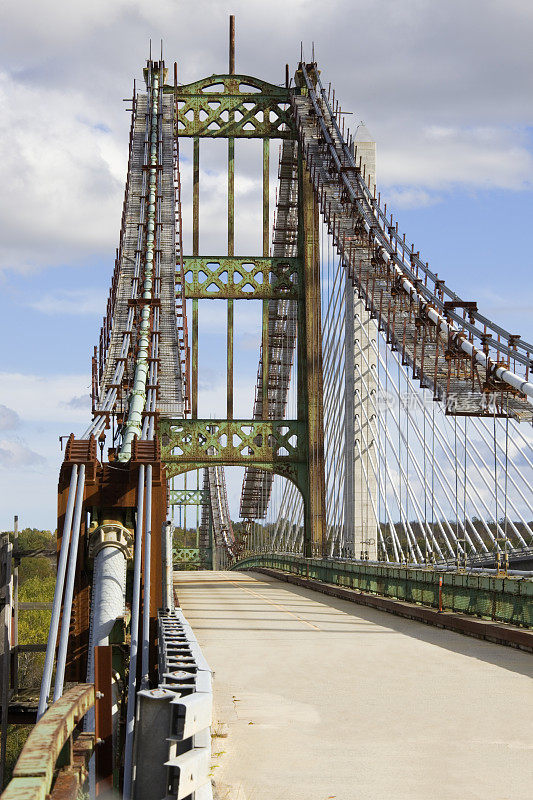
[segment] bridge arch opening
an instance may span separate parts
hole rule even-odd
[[[245,468],[211,463],[175,474],[169,481],[169,517],[173,527],[173,562],[176,569],[227,568],[238,559],[257,552],[281,552],[304,554],[304,499],[296,483],[288,478],[268,469],[253,468],[253,473],[245,482]],[[253,498],[245,495],[244,486],[248,490],[253,482]]]

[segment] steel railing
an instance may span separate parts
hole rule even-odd
[[[307,559],[301,556],[264,553],[243,559],[230,568],[238,570],[252,570],[256,568],[270,568],[326,583],[436,608],[441,604],[443,609],[529,628],[533,628],[533,578],[524,576],[500,576],[486,572],[466,572],[437,567],[405,566],[327,559]]]

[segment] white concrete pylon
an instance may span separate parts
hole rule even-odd
[[[364,167],[365,181],[372,192],[377,181],[376,174],[376,143],[366,125],[361,121],[358,126],[354,135],[352,147],[355,155],[355,147],[357,150],[357,164],[360,156],[362,160],[362,167]]]
[[[377,559],[378,522],[374,510],[377,506],[377,483],[369,463],[370,456],[369,449],[375,447],[374,438],[368,426],[368,419],[372,416],[370,407],[371,403],[369,394],[377,389],[375,374],[378,362],[370,342],[377,343],[377,327],[347,275],[346,282],[346,329],[347,345],[345,349],[346,434],[345,449],[345,553],[358,558]],[[369,188],[373,193],[376,179],[376,143],[364,123],[360,122],[354,135],[352,149]],[[366,258],[366,249],[362,246],[360,256]],[[361,379],[361,374],[365,375],[365,384]],[[363,440],[367,443],[367,448],[362,447]],[[356,445],[356,439],[360,445],[360,451]]]

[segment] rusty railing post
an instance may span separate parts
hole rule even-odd
[[[95,681],[95,797],[110,797],[113,789],[113,781],[112,698],[112,647],[108,645],[94,647]]]

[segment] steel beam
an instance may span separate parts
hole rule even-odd
[[[262,138],[291,139],[295,137],[295,129],[292,114],[289,107],[291,90],[271,84],[248,75],[211,75],[188,85],[179,86],[176,93],[177,109],[177,136],[216,138]],[[173,87],[166,87],[166,91],[175,91]]]
[[[169,496],[168,505],[185,505],[200,506],[205,502],[207,494],[204,489],[169,489]]]
[[[323,390],[322,375],[322,342],[320,288],[319,217],[319,213],[310,176],[306,167],[302,163],[300,179],[301,184],[303,237],[305,314],[300,316],[299,339],[305,341],[304,358],[304,405],[307,421],[308,492],[304,499],[304,555],[325,555],[326,535],[324,452]],[[302,327],[306,334],[302,338]]]
[[[268,257],[268,251],[266,256],[184,256],[185,282],[186,299],[297,299],[301,293],[301,258],[284,258]]]
[[[269,361],[269,304],[268,300],[264,299],[262,305],[262,418],[266,420],[269,416],[268,389]],[[269,252],[269,164],[270,144],[269,139],[264,138],[263,143],[263,223],[262,227],[263,241],[263,256],[268,258]],[[270,281],[266,283],[269,285]]]
[[[192,302],[192,400],[191,404],[192,416],[194,418],[198,417],[198,301],[195,297]],[[193,140],[193,202],[192,206],[193,212],[193,256],[198,256],[199,252],[199,140],[197,136]]]

